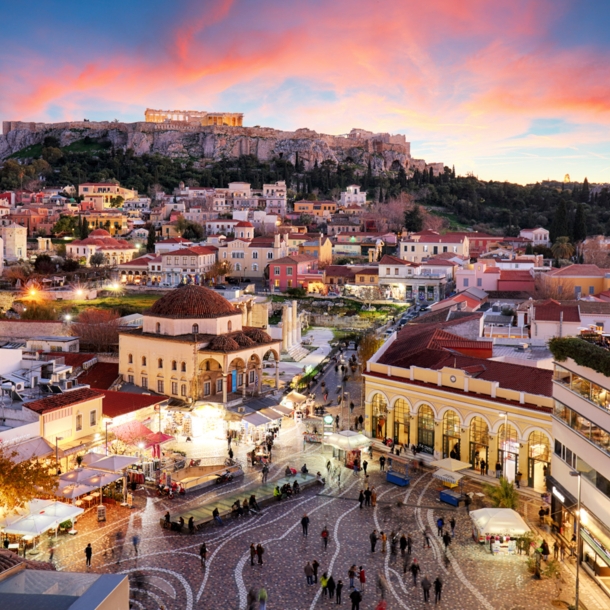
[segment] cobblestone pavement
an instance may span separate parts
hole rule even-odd
[[[92,510],[79,520],[77,536],[61,536],[56,546],[55,558],[58,569],[85,571],[84,547],[91,541],[94,551],[92,571],[130,574],[133,607],[144,609],[245,609],[247,590],[264,586],[269,593],[269,610],[298,610],[331,606],[331,602],[323,597],[319,585],[307,586],[303,568],[307,560],[318,559],[321,574],[326,571],[344,582],[343,607],[350,607],[347,570],[353,564],[364,566],[367,574],[362,610],[375,608],[381,596],[375,585],[380,573],[388,582],[386,597],[389,610],[424,608],[422,589],[403,574],[401,557],[381,552],[380,542],[375,553],[370,552],[369,535],[374,528],[389,534],[392,530],[410,533],[414,542],[412,557],[418,558],[423,574],[433,580],[439,575],[444,584],[441,607],[457,610],[484,609],[512,610],[549,608],[557,593],[556,583],[548,580],[534,581],[526,569],[524,557],[494,557],[472,541],[469,519],[463,508],[458,510],[438,503],[437,482],[428,474],[416,475],[408,489],[387,484],[375,461],[368,482],[378,490],[377,506],[360,509],[356,499],[365,479],[335,465],[341,473],[341,487],[335,479],[322,488],[310,489],[291,500],[265,507],[261,515],[228,521],[224,527],[210,526],[191,536],[160,529],[159,520],[167,509],[174,512],[202,500],[247,489],[261,479],[258,470],[248,467],[244,479],[222,487],[172,501],[159,499],[153,492],[136,491],[136,508],[108,507],[108,522],[98,523]],[[298,468],[305,461],[311,471],[325,471],[330,453],[318,445],[303,446],[297,426],[285,426],[278,439],[270,479],[282,477],[286,463]],[[435,523],[441,513],[447,522],[455,514],[458,524],[446,567]],[[250,566],[249,544],[261,542],[265,548],[264,565]],[[200,566],[199,547],[204,540],[208,548],[207,568]],[[309,537],[303,537],[300,521],[305,511],[310,517]],[[427,525],[432,532],[430,549],[422,547],[422,531]],[[320,534],[325,525],[331,532],[327,550],[322,549]],[[141,539],[137,558],[131,540],[136,533]],[[116,546],[116,532],[122,533],[123,548]]]

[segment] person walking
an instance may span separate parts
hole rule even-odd
[[[424,602],[428,602],[430,593],[431,585],[430,581],[427,576],[424,576],[421,581],[421,584],[423,591]]]
[[[481,475],[485,475],[486,471],[486,467],[487,467],[486,463],[484,459],[481,459],[480,463],[480,467]]]
[[[424,529],[422,532],[423,538],[423,547],[426,548],[431,548],[430,545],[430,540],[428,532]]]
[[[517,489],[520,489],[520,485],[522,478],[523,474],[519,471],[518,471],[515,476],[515,482]]]
[[[256,547],[253,542],[252,544],[251,542],[250,548],[250,552],[251,566],[254,566],[254,561],[257,555]]]
[[[367,475],[368,460],[363,460],[362,465],[363,470],[365,475]]]
[[[258,559],[258,563],[259,565],[263,565],[263,558],[264,550],[263,546],[259,543],[258,545],[257,543],[256,551]]]
[[[555,560],[557,560],[559,555],[559,545],[557,540],[555,540],[553,546],[553,556]]]
[[[387,536],[384,531],[380,531],[380,537],[382,546],[381,551],[382,553],[386,553],[387,547]]]
[[[324,550],[328,550],[327,549],[329,534],[327,527],[325,526],[321,533],[322,542]]]
[[[205,542],[203,542],[200,547],[199,551],[201,563],[201,567],[205,567],[206,563],[207,555],[207,547]]]
[[[91,566],[91,562],[92,554],[93,553],[91,543],[88,543],[86,548],[85,549],[86,563],[86,567],[90,567]]]
[[[341,579],[339,579],[336,586],[336,604],[339,605],[343,602],[341,598],[342,592],[344,585]]]
[[[361,414],[358,418],[360,428],[362,429],[363,424],[364,420],[362,415]]]
[[[443,533],[444,523],[444,519],[441,517],[439,517],[436,522],[437,528],[437,535],[442,538]]]
[[[469,513],[470,506],[472,502],[472,500],[470,496],[468,495],[466,495],[464,502],[467,513]]]
[[[261,588],[259,591],[258,597],[259,603],[259,610],[266,610],[267,604],[268,595],[265,588]]]
[[[365,500],[365,506],[370,506],[371,504],[371,490],[367,488],[364,492]]]
[[[386,459],[383,455],[379,457],[380,469],[381,472],[385,471],[385,465]]]
[[[194,517],[192,516],[190,516],[188,522],[188,526],[189,532],[190,534],[194,534],[195,530]]]
[[[304,572],[306,576],[306,579],[307,585],[313,585],[313,576],[314,572],[310,562],[308,561],[305,566],[304,568]]]
[[[562,540],[562,542],[560,544],[560,560],[563,562],[565,558],[566,547]]]
[[[452,517],[450,521],[451,532],[451,536],[454,537],[455,533],[456,521],[455,517]]]
[[[132,543],[134,548],[134,552],[137,557],[138,554],[138,547],[140,540],[139,536],[137,534],[132,537]]]
[[[375,548],[378,540],[377,530],[375,529],[370,535],[371,552],[373,553],[375,552]]]
[[[326,572],[324,572],[320,578],[320,583],[323,597],[326,597],[328,594],[328,576]]]
[[[358,589],[354,589],[350,595],[350,598],[352,602],[352,610],[359,610],[360,608],[360,603],[362,599],[362,596]]]
[[[49,548],[49,563],[53,564],[54,552],[54,546],[51,544]]]
[[[306,513],[302,517],[301,521],[303,536],[303,537],[307,537],[308,535],[308,528],[310,520]]]
[[[496,474],[496,478],[500,478],[502,475],[502,466],[500,462],[498,461],[497,461],[495,466]]]
[[[267,465],[264,465],[263,469],[262,470],[262,482],[264,485],[267,481],[267,480],[269,469]]]
[[[416,586],[417,582],[417,577],[421,569],[417,560],[418,559],[414,559],[409,569],[412,575],[413,579],[413,586]]]
[[[354,588],[354,581],[356,574],[356,566],[352,565],[348,571],[349,585],[349,589]]]
[[[234,453],[231,447],[229,447],[228,451],[228,455],[231,460],[233,460]]]
[[[318,583],[318,572],[320,565],[318,561],[314,559],[312,562],[312,564],[314,583]]]
[[[442,539],[444,544],[446,554],[448,547],[450,544],[452,540],[452,539],[449,533],[447,532],[446,531],[443,535]]]
[[[364,569],[363,566],[359,566],[359,573],[358,575],[360,583],[360,589],[363,594],[365,590],[366,578],[366,574]]]
[[[328,592],[329,598],[332,601],[334,598],[336,588],[336,584],[332,575],[331,574],[328,578],[327,588]]]
[[[363,490],[360,490],[359,496],[358,498],[359,504],[359,508],[362,509],[363,507],[363,503],[365,500],[365,498]]]
[[[439,576],[438,578],[438,575],[434,582],[435,600],[435,604],[439,603],[441,600],[441,596],[443,584]]]
[[[372,488],[371,489],[371,503],[372,507],[375,507],[376,506],[377,498],[377,493],[374,487]]]
[[[393,530],[390,535],[390,553],[393,558],[394,561],[395,559],[397,554],[398,542],[398,535]]]
[[[402,558],[403,556],[404,558],[407,545],[407,539],[403,533],[400,538],[399,542],[399,546]]]

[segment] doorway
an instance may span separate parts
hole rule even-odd
[[[489,470],[489,455],[488,451],[489,441],[489,428],[487,422],[477,415],[471,420],[470,427],[470,451],[469,460],[473,469],[480,470],[481,464],[483,460]]]

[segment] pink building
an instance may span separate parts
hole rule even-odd
[[[272,261],[269,265],[269,284],[271,291],[284,291],[290,288],[303,288],[308,289],[309,284],[316,282],[323,284],[324,280],[324,276],[323,272],[318,270],[318,259],[306,254],[294,254]]]
[[[456,284],[456,291],[461,292],[470,288],[475,287],[483,290],[487,292],[494,291],[518,291],[533,292],[535,289],[535,283],[533,274],[528,270],[514,270],[502,269],[497,266],[489,266],[483,262],[478,262],[468,265],[455,271]]]

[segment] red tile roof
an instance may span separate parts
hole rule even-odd
[[[564,322],[581,322],[577,301],[572,304],[562,304],[557,301],[552,299],[547,300],[534,306],[535,311],[534,315],[534,319],[538,321],[560,321],[561,318]]]
[[[419,265],[406,260],[404,260],[392,255],[385,254],[379,261],[379,265],[388,264],[397,265],[401,265],[414,267],[418,267]]]
[[[98,362],[87,370],[85,373],[78,377],[79,383],[90,386],[97,389],[108,389],[115,383],[119,376],[118,367],[118,363],[108,363]]]
[[[270,261],[273,265],[282,264],[292,264],[304,262],[311,262],[319,260],[315,257],[311,256],[307,254],[294,254],[276,260]]]
[[[501,270],[500,276],[500,280],[510,281],[514,281],[533,282],[534,278],[530,272],[526,270]]]
[[[100,391],[88,388],[83,388],[54,395],[24,404],[27,408],[40,414],[43,414],[58,409],[92,400],[104,396]]]
[[[356,271],[353,269],[343,265],[329,265],[324,269],[325,277],[339,277],[354,278]]]
[[[165,244],[184,243],[192,243],[191,240],[180,237],[173,237],[175,238],[170,238],[157,242],[160,244]]]
[[[161,403],[169,399],[162,395],[155,395],[133,394],[133,393],[103,390],[104,399],[103,404],[103,415],[107,417],[112,418],[129,413]]]
[[[557,269],[553,269],[546,274],[555,277],[603,277],[607,274],[610,274],[610,269],[599,268],[596,264],[575,264]]]
[[[163,252],[162,255],[163,257],[168,256],[191,256],[211,254],[215,254],[218,250],[218,248],[214,246],[194,246],[177,250]]]

